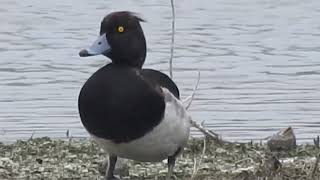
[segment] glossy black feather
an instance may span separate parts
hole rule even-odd
[[[180,95],[179,90],[175,83],[174,83],[170,77],[163,73],[159,71],[151,69],[142,69],[142,75],[146,78],[151,82],[159,86],[167,88],[177,99],[180,99]]]
[[[81,90],[79,97],[79,110],[82,122],[88,132],[96,136],[113,141],[117,143],[127,142],[141,137],[154,128],[162,119],[165,107],[165,102],[160,89],[155,87],[154,84],[150,83],[140,75],[140,70],[127,67],[121,67],[111,64],[109,64],[99,70],[90,77]]]

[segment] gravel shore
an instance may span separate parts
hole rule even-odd
[[[176,179],[195,179],[199,180],[220,179],[263,179],[267,177],[273,179],[320,179],[319,167],[316,162],[319,154],[319,148],[312,145],[300,145],[294,150],[283,152],[271,152],[266,144],[242,143],[234,143],[221,145],[208,139],[204,140],[199,138],[190,140],[188,145],[178,159],[175,169],[175,175]],[[105,163],[106,154],[93,142],[89,139],[72,139],[64,140],[44,137],[21,141],[19,140],[14,143],[8,144],[0,143],[0,179],[102,179],[105,169]],[[126,160],[123,160],[118,163],[117,172],[121,177],[121,179],[143,179],[147,180],[160,179],[164,179],[167,172],[166,161],[155,163],[144,163]]]

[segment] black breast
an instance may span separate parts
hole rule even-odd
[[[159,91],[153,84],[143,78],[140,74],[140,70],[131,68],[120,67],[109,64],[99,70],[90,77],[81,90],[78,103],[81,120],[88,132],[98,137],[110,140],[116,143],[128,142],[141,137],[151,130],[160,123],[164,114],[165,106],[164,98]]]

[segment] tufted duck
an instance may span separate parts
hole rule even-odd
[[[82,123],[86,129],[93,138],[109,155],[109,162],[105,177],[107,180],[116,179],[113,174],[113,171],[118,157],[141,161],[155,162],[168,158],[168,173],[167,178],[171,177],[176,157],[186,144],[189,136],[190,126],[190,119],[179,98],[179,90],[173,81],[166,75],[158,71],[150,69],[141,69],[144,63],[146,55],[146,45],[145,38],[139,21],[144,21],[133,13],[125,11],[122,12],[115,12],[108,15],[102,20],[100,31],[100,37],[87,49],[81,50],[79,54],[82,57],[98,55],[102,54],[110,58],[112,62],[95,72],[82,87],[78,101],[79,111]]]

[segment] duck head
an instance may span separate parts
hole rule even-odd
[[[98,55],[102,55],[106,56],[111,59],[112,63],[122,65],[126,65],[141,68],[145,60],[146,56],[146,43],[143,31],[140,24],[144,20],[139,17],[135,14],[131,12],[125,11],[119,12],[114,12],[108,15],[102,20],[100,30],[100,35],[96,41],[88,48],[80,51],[79,54],[82,57],[93,56]]]

